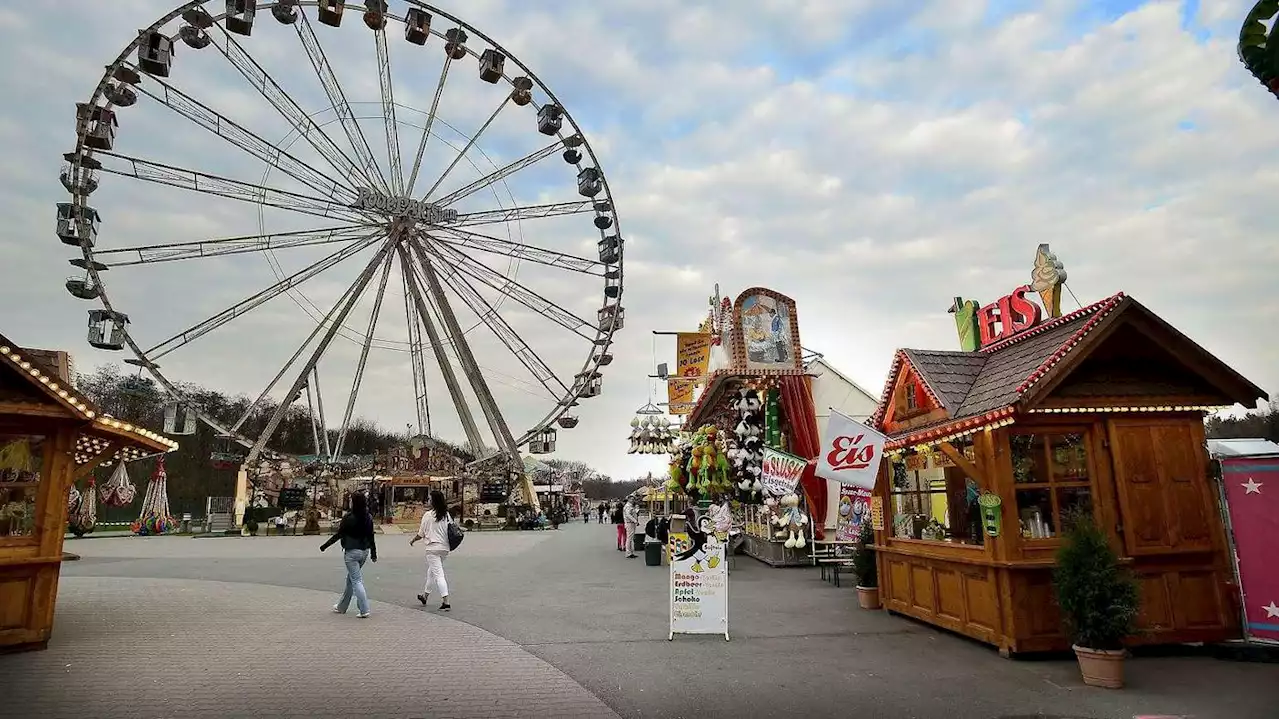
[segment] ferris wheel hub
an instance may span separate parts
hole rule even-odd
[[[407,219],[420,221],[430,224],[446,224],[457,222],[458,214],[457,210],[441,207],[433,203],[406,197],[392,197],[370,187],[360,187],[357,191],[357,198],[352,207],[356,209],[373,210],[384,214],[390,219]]]

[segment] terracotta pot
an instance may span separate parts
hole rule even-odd
[[[1099,650],[1073,645],[1079,664],[1083,680],[1086,685],[1107,688],[1122,688],[1124,683],[1123,670],[1124,650]]]
[[[876,610],[881,608],[881,604],[878,587],[866,587],[858,586],[857,589],[859,604],[862,609]]]

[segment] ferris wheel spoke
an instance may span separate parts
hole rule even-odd
[[[388,253],[384,261],[381,278],[367,328],[358,364],[352,380],[352,385],[334,450],[330,457],[331,462],[335,461],[341,454],[344,447],[352,416],[373,340],[386,290],[394,257],[393,253]]]
[[[312,197],[263,185],[256,185],[228,178],[112,152],[98,150],[94,155],[99,161],[108,158],[120,161],[120,165],[114,167],[103,161],[101,168],[103,172],[196,192],[228,198],[256,205],[264,205],[329,219],[342,219],[359,222],[366,217],[339,201]]]
[[[401,158],[391,68],[384,26],[375,31],[375,40],[380,83],[380,90],[385,130],[392,190],[398,195],[402,192],[404,185],[403,169],[401,163]]]
[[[549,300],[520,283],[473,259],[464,253],[444,243],[428,242],[432,254],[450,269],[467,275],[483,283],[492,289],[519,302],[534,312],[548,318],[584,338],[594,342],[596,338],[595,326],[568,310]]]
[[[452,339],[455,352],[480,406],[500,451],[504,452],[515,461],[520,461],[519,450],[487,383],[444,292],[432,261],[411,237],[410,242],[418,256],[421,269],[427,281],[427,288],[448,334]]]
[[[227,255],[311,246],[349,241],[370,235],[370,227],[366,225],[347,225],[319,229],[260,235],[239,236],[178,243],[170,243],[95,250],[94,257],[108,267],[120,267],[192,259],[202,259]],[[110,261],[114,257],[129,258]]]
[[[486,188],[554,154],[566,145],[563,141],[557,141],[531,153],[463,187],[439,198],[433,203],[441,207],[445,207]]]
[[[597,276],[603,276],[607,266],[597,260],[565,253],[562,253],[487,235],[445,226],[437,226],[430,231],[429,235],[434,241],[457,247],[487,252],[521,260]]]
[[[393,236],[386,239],[379,250],[366,266],[349,291],[345,301],[296,379],[285,395],[285,399],[277,406],[248,454],[246,463],[251,464],[255,462],[269,440],[273,435],[293,401],[298,395],[341,326],[362,294],[378,268],[398,242],[399,237]]]
[[[451,223],[451,227],[467,226],[500,223],[506,223],[564,215],[594,212],[596,202],[590,200],[568,202],[529,206],[521,206],[458,214],[456,221]]]
[[[458,151],[454,158],[427,192],[423,195],[422,200],[426,202],[444,181],[461,160],[462,161],[484,132],[488,129],[511,100],[511,96],[507,95],[489,117],[469,139],[467,143]]]
[[[554,399],[559,400],[569,394],[570,390],[531,347],[501,316],[493,305],[487,301],[461,273],[453,273],[451,277],[445,277],[443,281],[492,332],[538,381]],[[415,250],[420,253],[424,252],[415,243]]]
[[[213,109],[158,78],[151,78],[162,88],[158,94],[139,84],[137,90],[181,116],[211,132],[250,155],[289,176],[323,196],[343,196],[348,204],[355,202],[356,192],[344,182],[330,177],[219,113]]]
[[[373,157],[372,151],[353,113],[342,89],[306,14],[300,12],[298,21],[294,24],[294,28],[320,84],[329,100],[361,168],[366,176],[377,181],[388,194],[395,195]]]
[[[249,406],[231,428],[232,433],[237,432],[261,404],[266,400],[270,393],[283,378],[320,333],[326,329],[332,324],[334,316],[344,304],[355,287],[354,284],[347,288],[330,309],[316,324],[308,336],[253,402]]]
[[[407,188],[404,196],[412,196],[421,165],[425,150],[438,109],[452,60],[451,56],[446,54],[445,59],[433,98],[432,103],[425,122]]]
[[[295,287],[309,279],[335,266],[346,259],[377,242],[379,238],[376,233],[368,237],[362,238],[266,288],[203,321],[144,351],[143,355],[152,363],[221,326]]]
[[[212,44],[245,79],[249,85],[266,100],[300,137],[304,140],[336,170],[346,176],[349,182],[354,178],[363,178],[365,182],[373,184],[377,175],[369,176],[364,170],[353,163],[346,155],[320,127],[282,87],[242,46],[224,30]]]
[[[398,250],[402,275],[409,289],[416,311],[417,317],[426,331],[438,366],[467,438],[471,451],[477,456],[481,456],[485,448],[484,443],[446,351],[445,344],[432,317],[421,286],[413,269],[413,261],[402,243]]]

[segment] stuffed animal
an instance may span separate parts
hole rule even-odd
[[[799,507],[799,497],[794,493],[790,493],[782,497],[780,504],[781,509],[773,521],[774,525],[780,529],[774,534],[777,539],[786,538],[784,546],[789,549],[799,549],[805,547],[804,529],[808,523],[808,518]]]

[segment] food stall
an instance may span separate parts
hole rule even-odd
[[[27,351],[0,335],[0,652],[45,649],[52,631],[71,486],[76,479],[86,476],[96,467],[171,451],[177,447],[177,443],[149,430],[104,415],[96,405],[73,387],[67,363],[54,367],[38,358],[42,353]]]
[[[1074,510],[1090,513],[1138,581],[1142,603],[1133,644],[1219,641],[1241,634],[1230,557],[1208,470],[1203,421],[1206,412],[1238,403],[1250,406],[1265,393],[1123,292],[1064,315],[1058,306],[1062,280],[1032,276],[1034,282],[987,306],[957,298],[953,309],[962,351],[898,350],[872,423],[888,437],[874,496],[884,509],[876,533],[880,593],[886,608],[997,646],[1002,654],[1068,649],[1055,602],[1052,574],[1064,519]],[[1048,246],[1040,246],[1037,274],[1048,254]]]
[[[812,459],[817,456],[819,441],[811,384],[802,359],[795,301],[770,289],[757,287],[744,290],[734,301],[713,299],[709,317],[698,333],[682,333],[678,336],[677,373],[668,383],[669,412],[688,414],[683,426],[687,431],[674,454],[667,488],[703,505],[716,496],[728,495],[735,499],[739,514],[735,521],[746,528],[745,553],[773,566],[792,566],[809,562],[806,546],[788,542],[789,532],[769,523],[780,511],[781,499],[766,504],[766,500],[795,492],[804,504],[790,514],[813,522],[813,533],[823,538],[828,503],[827,482],[813,477]],[[772,494],[765,489],[769,466],[766,456],[787,458],[805,468],[786,485],[774,483]]]

